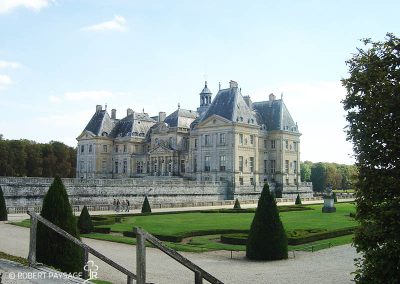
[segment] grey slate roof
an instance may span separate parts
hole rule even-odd
[[[239,88],[235,87],[231,88],[225,89],[220,90],[216,96],[211,104],[198,121],[199,123],[205,120],[213,115],[217,115],[225,118],[233,122],[237,122],[249,124],[257,125],[257,120],[252,110],[248,107],[241,94]],[[196,124],[194,122],[193,126]]]
[[[141,113],[133,113],[118,121],[115,126],[112,130],[109,136],[114,138],[118,137],[133,136],[138,136],[145,137],[150,129],[156,122],[154,119],[150,118],[147,114]]]
[[[267,101],[259,102],[253,102],[253,108],[257,114],[257,120],[260,125],[264,124],[267,131],[278,130],[282,130],[294,132],[298,132],[297,126],[293,120],[284,102],[280,98],[280,100]]]
[[[101,135],[105,131],[108,135],[113,127],[113,123],[110,117],[106,111],[107,110],[100,110],[102,111],[98,111],[94,114],[84,130],[89,131],[96,135]]]
[[[208,87],[207,86],[207,80],[205,83],[205,87],[203,89],[200,94],[212,94],[212,93]]]
[[[180,108],[165,118],[164,122],[168,124],[170,126],[169,127],[190,128],[191,123],[198,117],[198,113],[196,111],[181,109]]]

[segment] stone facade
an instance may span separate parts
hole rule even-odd
[[[283,101],[271,94],[267,101],[252,103],[250,96],[243,96],[237,82],[231,81],[228,89],[220,89],[213,101],[211,92],[206,85],[200,94],[200,105],[197,111],[181,109],[179,105],[177,110],[168,116],[163,112],[152,118],[145,112],[137,113],[128,108],[125,118],[116,119],[116,110],[111,110],[111,116],[100,106],[96,106],[96,112],[78,138],[77,177],[81,180],[143,178],[151,176],[180,177],[197,182],[225,183],[234,197],[237,193],[259,194],[264,183],[268,182],[273,190],[288,195],[299,190],[305,194],[313,192],[310,184],[300,184],[300,133]]]

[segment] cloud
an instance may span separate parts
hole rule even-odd
[[[1,1],[0,2],[0,13],[5,13],[10,12],[15,9],[21,7],[23,7],[34,11],[37,12],[46,7],[51,3],[49,2],[54,2],[51,0],[3,0]]]
[[[21,64],[17,62],[8,61],[4,61],[0,60],[0,69],[10,68],[12,69],[16,69],[21,67]]]
[[[11,85],[13,82],[9,76],[5,75],[0,75],[0,90],[3,89],[9,85]]]
[[[94,32],[101,31],[114,31],[123,32],[127,30],[128,28],[126,19],[122,16],[115,16],[113,20],[104,22],[97,24],[81,28],[82,31],[90,31]]]
[[[85,101],[83,100],[97,101],[102,100],[106,98],[110,98],[120,94],[121,93],[114,93],[109,91],[101,90],[95,90],[93,91],[87,91],[71,92],[67,92],[60,96],[51,96],[50,95],[49,100],[54,103],[59,103],[69,101]]]

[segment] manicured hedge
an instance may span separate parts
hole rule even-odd
[[[108,216],[102,217],[98,216],[95,216],[91,217],[94,226],[109,225],[113,225],[115,222],[115,217],[113,216]]]
[[[108,234],[110,233],[111,229],[110,227],[102,227],[98,228],[97,226],[97,228],[95,227],[93,231],[93,232],[97,233]]]
[[[222,243],[236,245],[246,245],[247,243],[248,233],[238,233],[236,234],[227,234],[221,235],[220,239]]]
[[[349,227],[351,228],[346,228],[328,231],[319,233],[311,234],[307,236],[297,237],[288,237],[288,244],[291,245],[296,245],[308,243],[325,239],[328,239],[346,235],[353,234],[356,228],[357,227]]]

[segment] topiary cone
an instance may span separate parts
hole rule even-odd
[[[151,209],[147,196],[146,196],[143,203],[141,211],[143,213],[150,213],[152,212]]]
[[[38,221],[37,230],[37,242],[36,246],[37,254],[37,261],[54,267],[59,269],[63,272],[70,273],[78,273],[83,271],[84,260],[83,255],[83,250],[78,246],[44,225]],[[44,198],[42,209],[40,215],[55,225],[59,227],[78,239],[80,239],[76,222],[76,219],[73,214],[66,190],[60,178],[56,177],[50,187]]]
[[[0,221],[7,221],[8,219],[8,215],[7,210],[3,193],[1,186],[0,187]]]
[[[302,205],[302,202],[299,193],[296,198],[295,205]]]
[[[282,223],[280,219],[278,209],[275,201],[269,190],[268,184],[266,183],[261,194],[255,214],[251,225],[246,248],[246,257],[253,260],[271,260],[288,259],[288,246],[287,237]]]
[[[84,206],[78,220],[78,227],[81,234],[86,234],[91,233],[94,229],[94,228],[90,215],[86,206]]]
[[[234,204],[234,209],[241,209],[241,206],[239,201],[237,197]]]

